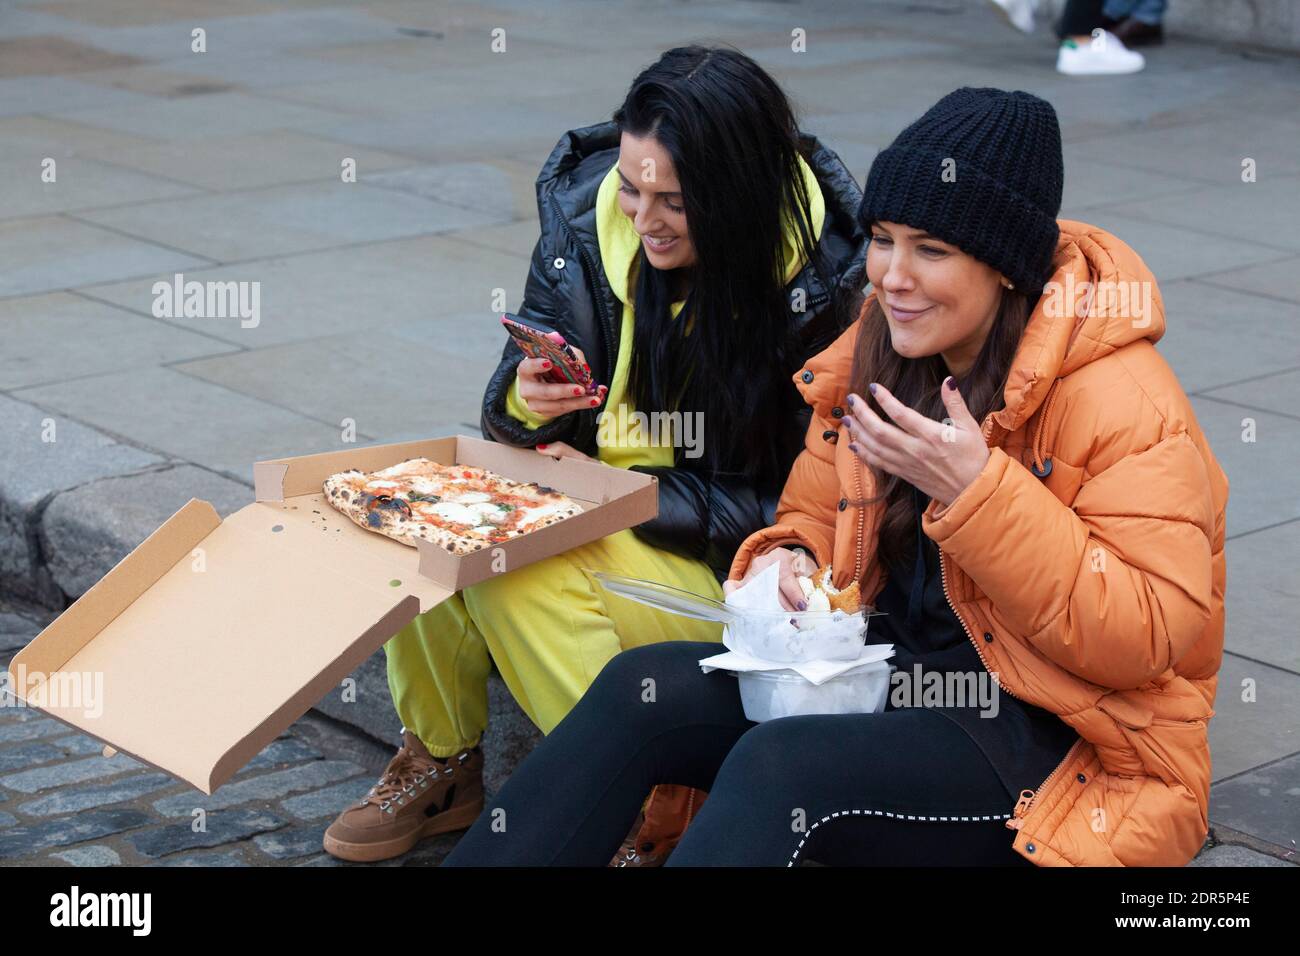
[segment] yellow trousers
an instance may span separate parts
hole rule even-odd
[[[560,554],[494,577],[466,589],[419,616],[386,643],[388,682],[402,724],[416,735],[435,757],[446,757],[479,743],[488,720],[487,680],[492,659],[518,704],[543,733],[549,733],[577,702],[607,661],[624,649],[669,640],[721,641],[722,626],[660,611],[609,593],[584,569],[601,570],[660,582],[722,600],[722,590],[707,564],[652,547],[625,530]]]

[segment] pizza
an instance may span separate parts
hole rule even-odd
[[[581,513],[583,508],[564,494],[536,483],[520,483],[477,466],[440,464],[426,458],[413,458],[369,474],[353,468],[330,476],[323,484],[326,501],[357,524],[415,548],[417,538],[424,538],[459,556],[513,539]]]

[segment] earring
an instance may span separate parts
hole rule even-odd
[[[1004,287],[1009,290],[1013,290],[1015,288],[1014,284],[1009,280],[1003,283]]]

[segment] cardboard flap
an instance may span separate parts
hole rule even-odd
[[[222,521],[210,502],[192,498],[130,554],[131,573],[111,573],[94,585],[68,608],[10,662],[11,676],[20,665],[30,672],[47,674],[59,671],[72,656],[151,587],[173,566],[192,551]],[[19,687],[11,679],[10,687]]]
[[[14,672],[12,686],[33,705],[131,755],[186,780],[209,794],[427,605],[431,606],[453,593],[415,573],[416,551],[354,528],[363,544],[343,543],[344,531],[322,531],[284,505],[251,503],[192,543],[187,539],[205,502],[190,502],[81,599],[100,593],[77,617],[96,614],[109,619],[75,650],[61,641],[60,618],[13,661],[27,665],[27,673]],[[34,665],[63,672],[56,683],[33,684]],[[377,558],[370,544],[408,556],[403,570],[387,553]],[[75,684],[102,692],[73,698],[65,689]],[[151,582],[148,578],[171,556],[174,562]],[[132,591],[136,599],[118,609]]]

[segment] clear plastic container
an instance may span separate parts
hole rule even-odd
[[[893,667],[886,661],[873,661],[848,671],[819,685],[814,685],[794,671],[782,670],[743,672],[736,674],[744,713],[749,720],[759,722],[787,716],[869,713],[883,713],[888,698],[889,678]]]

